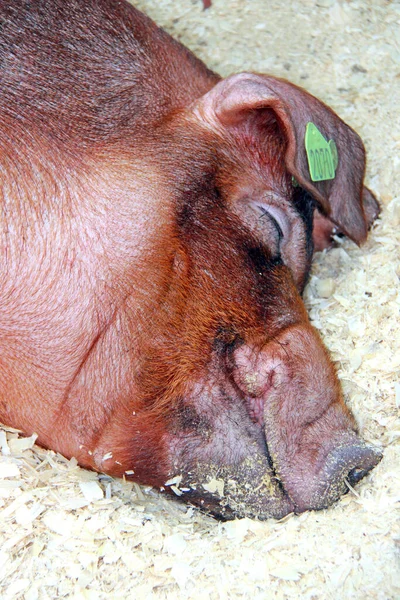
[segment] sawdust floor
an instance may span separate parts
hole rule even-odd
[[[79,469],[76,463],[42,450],[5,429],[0,435],[0,598],[48,599],[157,598],[223,599],[227,598],[392,599],[400,596],[399,570],[396,561],[396,537],[399,533],[398,502],[400,498],[399,439],[400,370],[399,331],[400,220],[399,171],[400,118],[397,110],[400,96],[399,2],[379,0],[350,1],[214,0],[212,8],[203,13],[200,0],[140,0],[137,5],[200,55],[211,67],[226,75],[246,68],[288,77],[327,102],[363,136],[368,152],[367,184],[378,194],[384,206],[382,217],[362,250],[348,241],[332,252],[317,255],[306,299],[314,324],[319,328],[338,365],[348,401],[358,420],[364,438],[385,448],[383,461],[360,485],[329,510],[291,517],[280,523],[243,520],[220,524],[194,510],[166,500],[157,493]]]

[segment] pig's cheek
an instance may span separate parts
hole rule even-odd
[[[241,399],[237,397],[237,391],[228,383],[223,384],[197,386],[187,394],[185,401],[178,406],[171,416],[169,430],[167,437],[172,457],[178,457],[178,461],[184,462],[188,466],[196,460],[204,462],[210,461],[219,464],[234,464],[247,457],[250,446],[256,444],[260,452],[266,451],[262,429],[258,426],[251,422],[246,407]]]
[[[274,475],[269,464],[262,428],[252,422],[242,401],[227,383],[223,391],[220,386],[209,387],[202,393],[194,394],[191,399],[186,401],[183,411],[186,415],[183,419],[179,416],[174,422],[166,439],[166,446],[169,452],[170,471],[165,487],[170,491],[198,505],[223,518],[231,518],[235,516],[257,516],[261,518],[273,517],[280,518],[293,510],[293,505],[281,488]]]

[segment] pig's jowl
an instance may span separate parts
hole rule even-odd
[[[252,73],[240,73],[223,80],[132,6],[115,0],[0,1],[0,161],[1,169],[0,272],[0,418],[4,423],[38,435],[39,444],[76,458],[82,466],[159,487],[172,482],[182,497],[225,517],[246,515],[264,518],[328,506],[346,490],[345,478],[353,485],[380,461],[381,453],[358,437],[354,418],[345,406],[335,370],[317,332],[311,326],[301,298],[314,249],[328,246],[334,229],[361,243],[379,210],[373,195],[363,186],[365,158],[362,140],[323,103],[285,80]],[[338,160],[334,178],[312,181],[304,142],[308,123],[312,123],[327,142],[336,144]]]

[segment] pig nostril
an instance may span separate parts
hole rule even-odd
[[[319,474],[320,484],[318,489],[310,503],[312,508],[317,508],[326,507],[338,498],[346,491],[346,487],[353,487],[378,464],[382,457],[381,451],[377,448],[369,445],[356,438],[353,443],[349,443],[338,447],[328,455],[323,472]]]
[[[347,479],[350,485],[353,486],[357,484],[365,475],[367,475],[370,470],[369,468],[366,469],[358,468],[357,467],[350,470],[347,476]]]

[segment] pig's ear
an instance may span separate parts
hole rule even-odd
[[[268,76],[249,73],[241,73],[221,81],[207,94],[202,98],[203,116],[214,122],[218,128],[230,128],[239,134],[241,126],[249,128],[258,109],[272,109],[285,136],[287,145],[285,158],[288,171],[302,187],[308,191],[317,202],[320,210],[345,234],[359,244],[366,238],[369,218],[364,209],[365,197],[363,190],[363,183],[365,168],[365,151],[360,137],[337,116],[331,109],[304,90],[284,80]],[[328,152],[329,165],[316,165],[316,170],[309,164],[317,148],[320,157],[322,148],[322,158]],[[378,210],[378,205],[369,192],[367,200],[372,212]],[[306,153],[306,140],[309,145]]]

